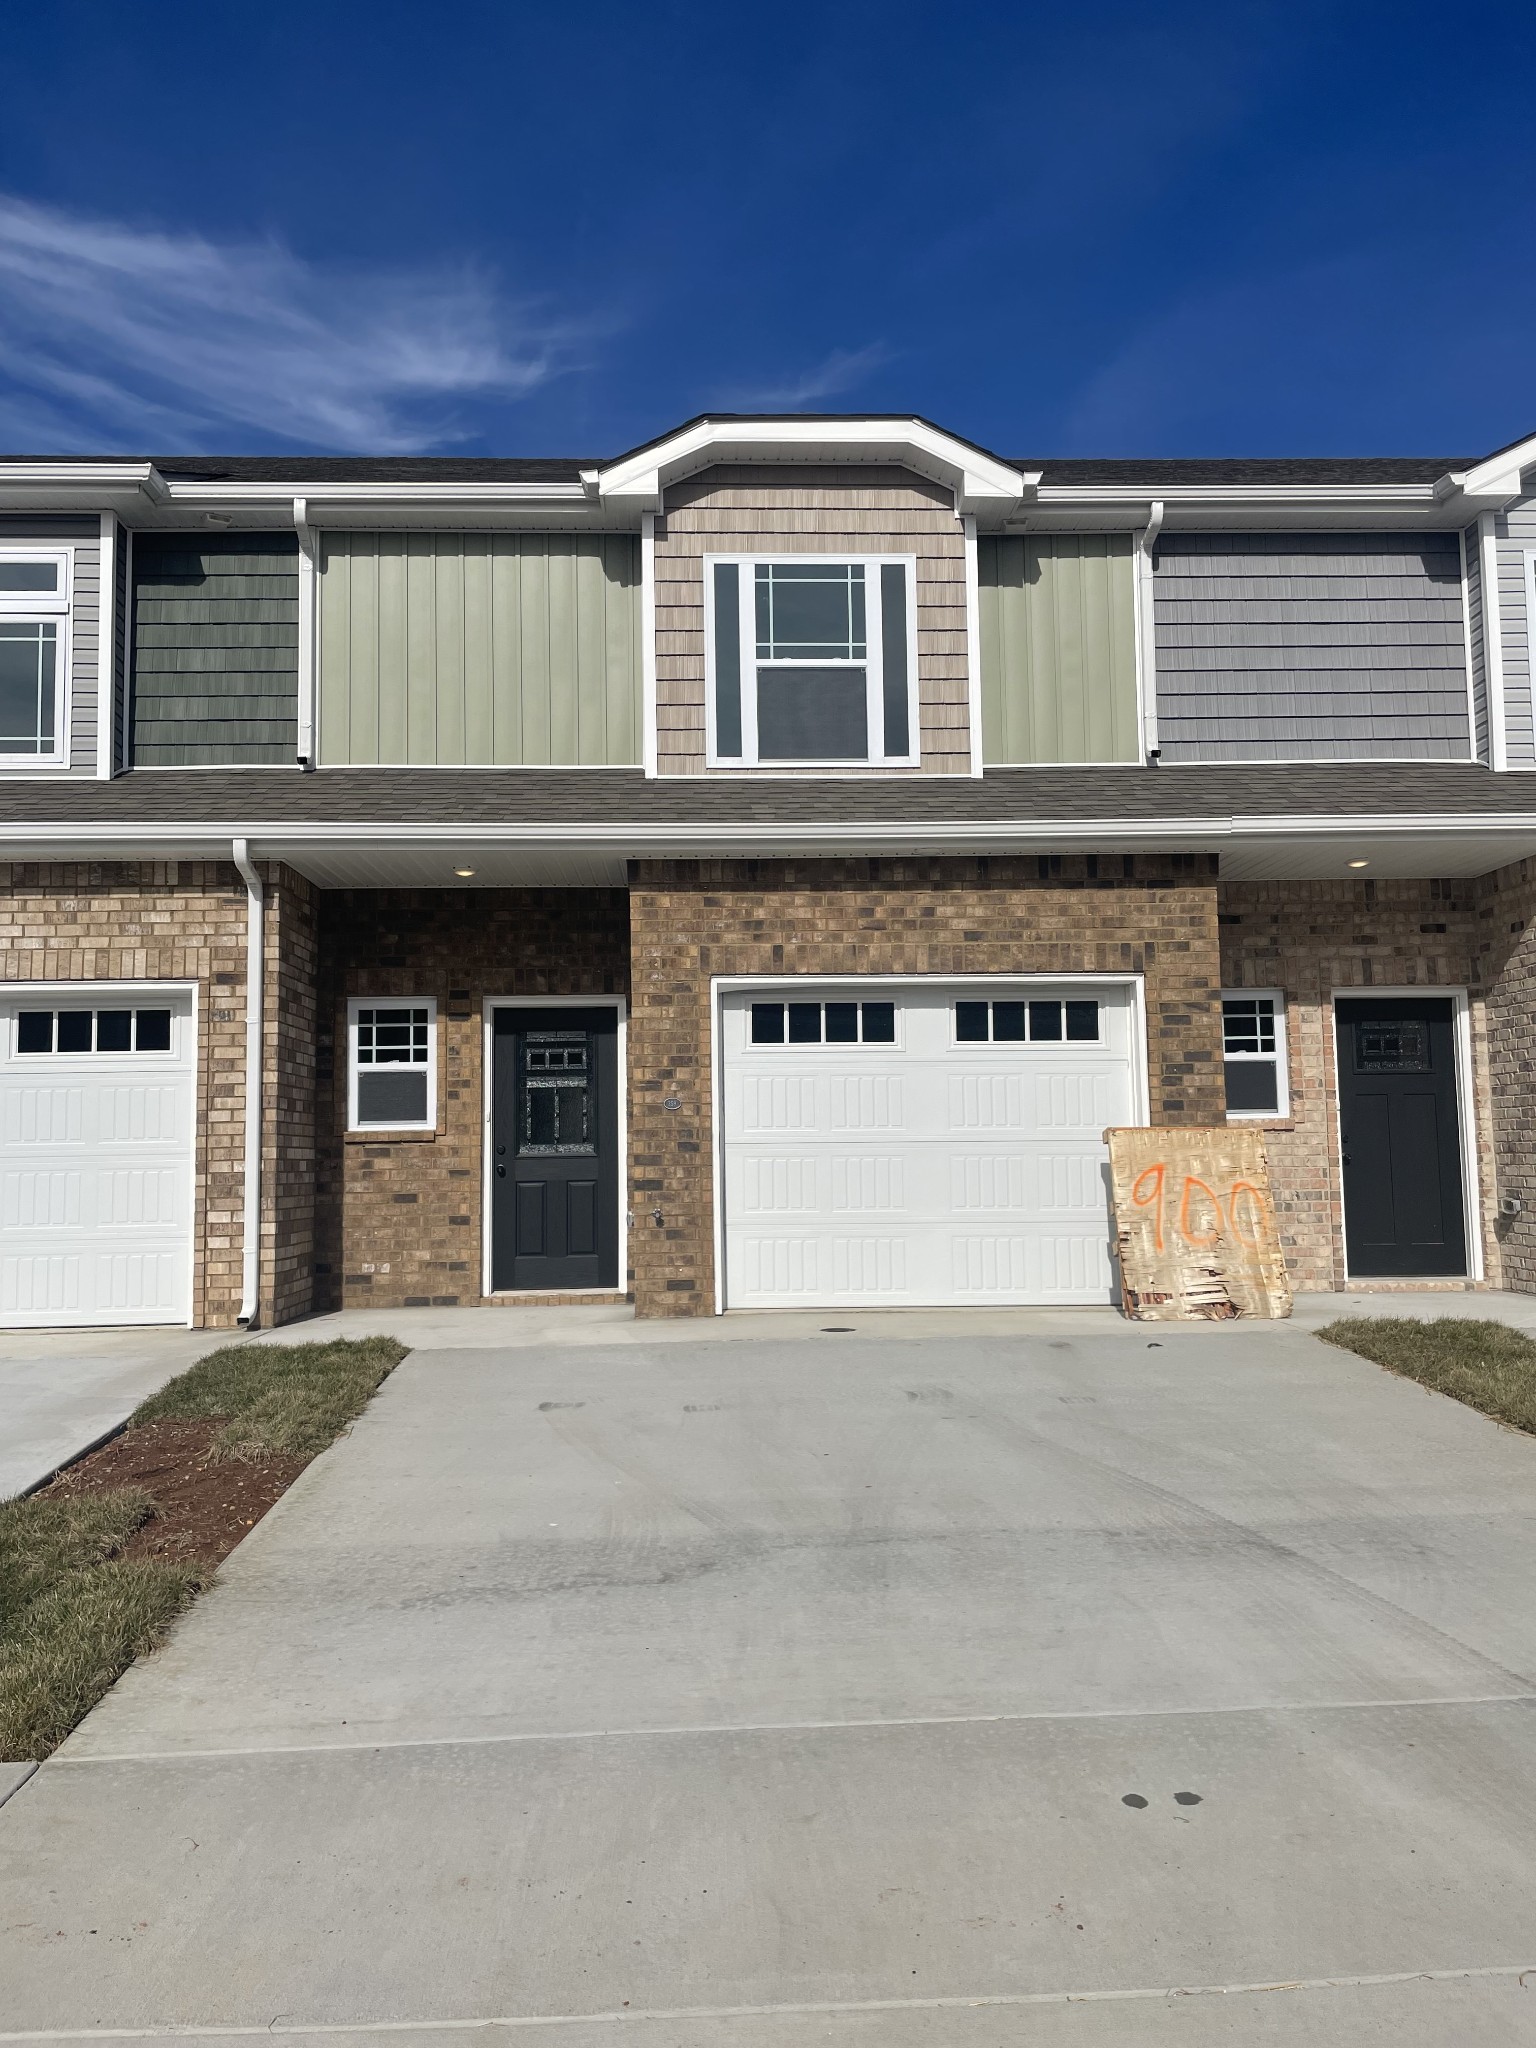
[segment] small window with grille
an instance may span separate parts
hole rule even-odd
[[[349,1004],[350,1068],[349,1128],[353,1130],[427,1129],[435,1128],[436,1004],[434,999],[365,999]]]
[[[1275,990],[1237,990],[1224,992],[1222,1000],[1226,1099],[1228,1120],[1260,1117],[1277,1118],[1289,1116],[1288,1070],[1283,993]]]

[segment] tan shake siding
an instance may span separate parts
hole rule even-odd
[[[1333,992],[1390,988],[1469,988],[1473,1047],[1473,1088],[1486,1278],[1497,1286],[1501,1251],[1494,1228],[1496,1196],[1488,1077],[1489,1037],[1477,947],[1488,883],[1472,880],[1222,883],[1220,891],[1222,974],[1227,987],[1280,988],[1286,999],[1291,1115],[1267,1123],[1269,1157],[1287,1264],[1298,1290],[1342,1288],[1346,1279],[1338,1135]],[[1522,1113],[1513,1103],[1505,1115],[1511,1123]]]
[[[631,872],[630,1170],[631,1262],[637,1311],[642,1316],[703,1316],[714,1312],[711,976],[752,974],[1144,974],[1153,1124],[1207,1123],[1224,1115],[1219,1032],[1219,958],[1214,857],[1105,855],[1026,858],[634,863]]]
[[[0,981],[172,981],[196,983],[198,1036],[193,1231],[193,1320],[198,1326],[234,1326],[241,1302],[245,1124],[245,1019],[247,890],[231,864],[145,862],[76,864],[0,863]],[[263,867],[267,901],[265,953],[262,1320],[282,1319],[309,1308],[309,1154],[313,1126],[312,1083],[306,1079],[305,936],[312,898],[309,885],[280,867]]]
[[[917,672],[921,768],[934,774],[971,772],[966,640],[965,545],[950,490],[897,467],[718,466],[669,489],[655,537],[657,707],[657,767],[662,774],[704,772],[707,746],[703,557],[708,553],[904,553],[916,556]]]

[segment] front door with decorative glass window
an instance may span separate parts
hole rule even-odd
[[[492,1114],[491,1291],[604,1289],[618,1286],[618,1134],[617,1013],[613,1007],[572,1009],[498,1009],[493,1013]]]
[[[1464,1276],[1467,1264],[1460,1123],[1458,1111],[1453,1006],[1450,997],[1340,999],[1336,1004],[1339,1108],[1347,1265],[1351,1278]]]

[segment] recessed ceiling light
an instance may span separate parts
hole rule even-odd
[[[1347,864],[1352,869],[1363,869],[1369,865],[1368,859],[1350,859]]]
[[[476,872],[475,868],[471,866],[457,866],[453,871],[458,877],[467,879],[473,877]]]

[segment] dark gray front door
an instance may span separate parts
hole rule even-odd
[[[618,1129],[617,1014],[613,1008],[573,1008],[567,1009],[497,1009],[493,1014],[492,1097],[492,1290],[605,1288],[618,1285]]]
[[[1449,997],[1342,999],[1336,1003],[1338,1083],[1347,1261],[1351,1277],[1462,1275],[1467,1271],[1461,1145],[1456,1079],[1453,1006]]]

